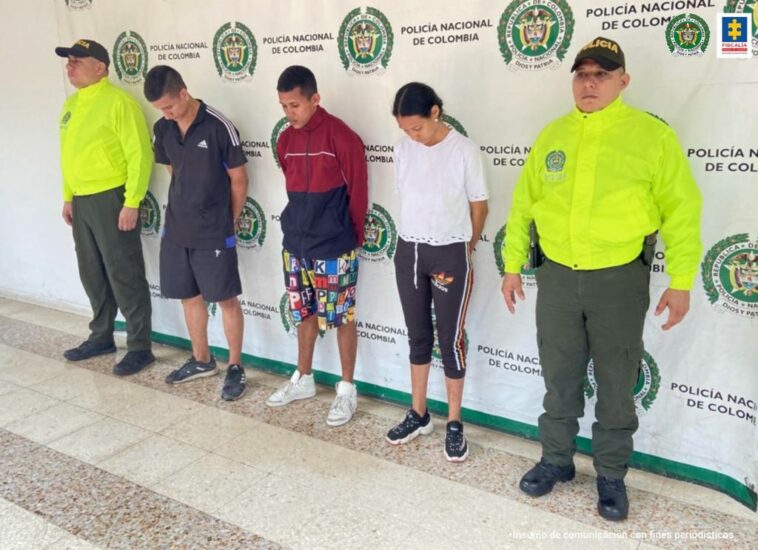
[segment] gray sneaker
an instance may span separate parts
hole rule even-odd
[[[357,409],[357,391],[355,385],[349,382],[341,381],[336,384],[336,396],[330,408],[326,421],[327,425],[334,427],[343,425],[350,421]]]
[[[282,385],[274,392],[269,397],[265,403],[270,407],[277,407],[286,405],[293,401],[310,398],[314,397],[316,393],[315,382],[312,374],[307,375],[303,375],[296,369],[292,375],[290,381]]]
[[[219,371],[216,364],[215,358],[212,355],[210,361],[206,363],[198,361],[192,355],[180,368],[171,372],[165,379],[166,383],[171,384],[176,384],[190,381],[197,378],[208,377],[216,375]]]

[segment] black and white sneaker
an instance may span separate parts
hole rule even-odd
[[[166,383],[171,384],[176,384],[190,381],[197,378],[213,376],[218,374],[218,370],[215,359],[212,355],[209,363],[197,361],[192,355],[180,368],[171,372],[165,379]]]
[[[389,431],[386,436],[386,441],[391,444],[398,445],[408,443],[420,435],[430,435],[433,431],[433,426],[427,409],[422,417],[411,408],[408,411],[404,420]]]
[[[447,423],[445,445],[445,455],[448,461],[455,462],[463,462],[468,457],[468,448],[466,440],[463,434],[463,425],[458,421],[451,421]]]
[[[222,391],[222,399],[229,401],[237,400],[245,394],[246,390],[246,374],[244,368],[238,364],[233,364],[228,367]]]

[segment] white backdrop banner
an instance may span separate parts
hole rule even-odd
[[[286,307],[280,263],[281,235],[279,216],[286,202],[284,180],[274,154],[277,136],[286,127],[275,91],[277,77],[287,65],[303,64],[315,71],[324,107],[347,122],[364,140],[369,170],[369,213],[358,288],[359,351],[356,375],[362,392],[407,403],[409,386],[407,338],[393,277],[398,200],[393,190],[392,146],[402,135],[390,113],[395,90],[414,79],[432,85],[444,101],[448,122],[480,145],[491,191],[490,214],[475,256],[475,289],[466,328],[469,364],[464,401],[465,419],[534,438],[544,390],[536,344],[534,312],[536,289],[533,274],[524,270],[527,298],[513,317],[507,313],[499,290],[503,266],[500,253],[513,187],[536,135],[546,123],[572,109],[570,64],[579,47],[598,35],[610,36],[623,46],[632,80],[624,100],[667,121],[678,133],[704,197],[703,227],[704,255],[688,318],[669,334],[660,330],[663,321],[649,313],[644,334],[646,354],[635,397],[642,424],[635,438],[634,466],[716,487],[755,509],[758,472],[758,216],[756,210],[758,151],[758,59],[717,59],[718,37],[734,33],[758,57],[758,35],[739,34],[748,22],[758,29],[757,0],[680,0],[629,2],[570,0],[415,0],[378,0],[369,6],[348,0],[318,1],[171,0],[156,1],[55,0],[62,45],[81,37],[97,39],[112,51],[111,79],[139,99],[150,124],[160,116],[144,99],[141,86],[148,68],[167,63],[181,72],[191,93],[226,114],[241,132],[251,184],[238,245],[242,278],[246,361],[281,372],[290,372],[296,360],[296,338]],[[153,300],[155,338],[187,344],[180,303],[160,298],[158,252],[169,181],[166,171],[157,166],[142,211],[144,249]],[[320,381],[333,382],[340,371],[335,337],[330,333],[318,342],[315,363]],[[588,452],[596,389],[590,363],[585,387],[587,412],[581,422],[579,448]],[[668,285],[663,246],[652,265],[652,304]],[[434,370],[429,391],[433,410],[444,410],[445,392],[441,368]],[[220,313],[210,303],[212,344],[225,348]]]

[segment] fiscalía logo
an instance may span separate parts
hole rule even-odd
[[[273,129],[271,137],[271,148],[276,163],[279,168],[281,168],[277,152],[277,145],[280,135],[291,125],[286,117],[282,117],[276,124]]]
[[[362,12],[360,7],[349,12],[343,20],[338,35],[338,47],[343,67],[351,74],[361,75],[382,74],[387,67],[391,55],[393,43],[393,32],[389,22],[382,12],[372,7],[368,7]]]
[[[496,266],[501,277],[505,276],[505,245],[506,223],[497,232],[493,245],[493,249]],[[523,286],[529,288],[536,288],[536,269],[530,269],[527,262],[521,268],[520,272]]]
[[[65,0],[67,7],[73,10],[87,9],[92,7],[93,0]]]
[[[566,0],[512,0],[501,16],[497,31],[501,54],[508,67],[514,70],[539,70],[547,68],[555,69],[559,67],[569,48],[575,24],[572,11]]]
[[[640,363],[640,370],[638,379],[633,391],[634,401],[638,414],[648,412],[657,397],[661,381],[660,370],[654,359],[647,351],[644,351],[642,359]],[[594,361],[590,359],[587,369],[587,374],[584,381],[584,391],[587,398],[593,401],[597,399],[597,382],[594,373]]]
[[[148,49],[144,41],[140,35],[133,31],[126,31],[121,33],[115,41],[112,54],[113,63],[118,77],[122,81],[133,84],[141,81],[146,77],[148,62]]]
[[[365,240],[359,252],[361,259],[371,262],[388,261],[393,259],[397,243],[397,230],[394,222],[388,211],[378,204],[374,203],[366,215],[364,227]]]
[[[758,319],[758,238],[744,233],[730,236],[716,243],[706,254],[701,266],[701,272],[704,289],[709,301],[719,311],[727,311],[745,318]]]
[[[666,39],[669,50],[676,56],[702,56],[706,50],[710,39],[710,30],[705,20],[694,14],[682,14],[673,18],[666,27]]]
[[[727,0],[726,4],[723,11],[727,13],[748,15],[753,24],[748,21],[748,28],[752,27],[750,40],[753,57],[758,57],[758,0]],[[736,25],[731,21],[725,18],[719,28],[724,27],[726,32],[721,31],[720,42],[720,51],[723,46],[723,42],[727,42],[730,34],[736,36],[747,29],[740,25]]]
[[[266,221],[264,213],[259,203],[250,197],[246,197],[246,200],[237,222],[236,234],[238,246],[242,248],[260,248],[263,244],[266,234]]]
[[[158,202],[152,193],[148,191],[139,206],[139,212],[141,227],[141,234],[144,236],[153,236],[159,234],[161,225],[161,211]]]
[[[550,152],[546,155],[545,164],[548,172],[559,172],[563,171],[565,164],[566,160],[566,156],[565,152],[559,150],[555,150]]]
[[[442,121],[450,127],[455,129],[456,131],[464,136],[468,137],[468,133],[460,122],[455,118],[445,113],[443,113],[442,117]]]
[[[213,51],[215,64],[219,75],[226,80],[236,82],[251,78],[255,70],[257,59],[257,43],[255,37],[248,27],[239,22],[229,22],[218,29],[213,40]]]

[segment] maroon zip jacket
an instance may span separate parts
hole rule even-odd
[[[283,247],[289,252],[301,258],[314,259],[326,259],[335,258],[362,245],[364,237],[364,223],[367,210],[367,170],[363,141],[342,121],[319,106],[308,123],[299,130],[291,126],[282,133],[277,143],[277,155],[285,175],[287,195],[289,200],[280,217],[283,234]]]

